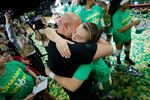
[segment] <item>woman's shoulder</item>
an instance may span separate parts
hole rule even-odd
[[[120,17],[122,14],[120,10],[119,9],[114,13],[113,17]]]
[[[8,62],[7,61],[7,65],[13,64],[11,65],[13,65],[17,63],[18,63],[18,61],[12,60]]]
[[[101,9],[102,11],[102,7],[95,4],[95,5],[92,6],[93,9]]]

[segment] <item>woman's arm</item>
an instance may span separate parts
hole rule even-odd
[[[94,57],[93,60],[95,60],[101,57],[107,56],[112,54],[113,50],[112,46],[110,46],[112,45],[103,39],[101,37],[100,39],[97,43],[97,49]]]
[[[62,56],[67,58],[71,58],[70,57],[71,54],[67,43],[73,44],[73,43],[65,39],[64,39],[58,35],[54,29],[50,28],[46,28],[45,30],[44,28],[44,32],[48,39],[56,43],[57,50],[58,50],[61,55]]]
[[[37,84],[41,82],[37,75],[31,70],[27,68],[26,67],[26,72],[30,74],[30,75],[36,79],[36,82]]]
[[[122,28],[117,31],[119,32],[124,32],[129,29],[133,27],[134,26],[138,25],[140,22],[140,20],[135,20],[137,21],[134,21],[128,25],[123,27]]]

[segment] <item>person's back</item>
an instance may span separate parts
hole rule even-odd
[[[100,30],[102,27],[101,23],[101,19],[103,16],[103,12],[102,8],[96,5],[94,5],[89,9],[87,9],[86,6],[83,6],[79,14],[80,18],[81,18],[82,22],[91,22],[95,23],[98,27]]]

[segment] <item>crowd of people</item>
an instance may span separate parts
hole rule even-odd
[[[58,97],[53,97],[46,89],[39,93],[39,95],[32,94],[33,87],[41,82],[38,76],[43,75],[41,76],[49,77],[59,83],[63,87],[65,91],[69,96],[70,100],[98,100],[101,95],[108,95],[112,88],[111,86],[112,82],[110,70],[108,65],[105,61],[105,56],[115,55],[117,59],[117,64],[121,65],[120,55],[124,46],[125,54],[125,59],[130,65],[134,66],[135,62],[130,58],[131,38],[131,28],[139,24],[141,20],[131,20],[130,11],[129,12],[130,4],[130,0],[113,0],[110,2],[106,0],[101,0],[97,1],[93,0],[73,0],[68,9],[63,15],[58,13],[53,15],[55,18],[54,20],[58,27],[54,29],[54,28],[49,27],[49,25],[42,15],[38,15],[33,19],[32,23],[26,23],[34,32],[36,40],[41,41],[47,52],[48,56],[47,66],[44,65],[41,58],[41,54],[38,49],[31,37],[33,35],[27,32],[25,27],[21,26],[21,22],[17,19],[12,19],[11,15],[8,11],[4,14],[5,20],[5,25],[0,26],[0,90],[0,99],[4,100],[8,98],[16,99],[21,100],[21,99],[30,100],[34,99],[45,100],[54,100]],[[113,50],[111,43],[112,36],[116,46],[116,50]],[[138,73],[137,69],[133,67],[133,71]],[[97,93],[101,91],[101,94]]]

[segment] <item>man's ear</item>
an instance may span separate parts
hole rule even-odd
[[[68,29],[68,23],[64,23],[64,30],[67,31]]]

